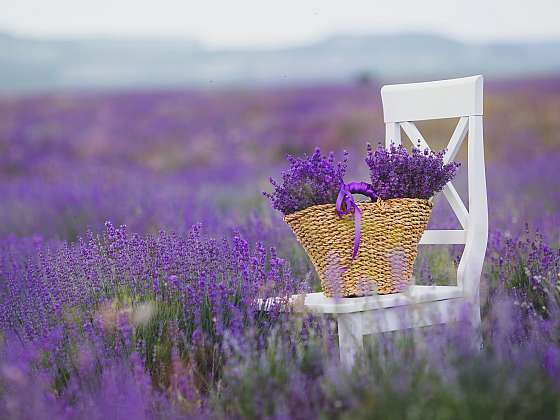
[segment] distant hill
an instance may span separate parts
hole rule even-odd
[[[440,36],[420,33],[331,37],[318,42],[298,47],[275,49],[241,49],[215,50],[190,40],[172,39],[36,39],[0,34],[0,91],[31,91],[64,88],[136,88],[193,86],[198,87],[280,84],[377,79],[387,81],[424,79],[428,77],[448,77],[478,73],[497,78],[545,75],[560,73],[560,41],[524,43],[465,43]]]

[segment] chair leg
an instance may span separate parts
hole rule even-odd
[[[349,369],[353,367],[358,354],[363,351],[363,340],[362,317],[360,313],[340,314],[337,319],[338,323],[338,334],[340,359],[343,366]]]
[[[481,319],[480,306],[478,305],[473,305],[472,312],[473,310],[472,319],[472,327],[474,336],[473,341],[473,345],[475,349],[479,350],[483,350],[483,343],[481,323]]]

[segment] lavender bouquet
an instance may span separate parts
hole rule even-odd
[[[396,198],[408,198],[429,199],[437,192],[441,191],[445,185],[454,177],[460,164],[455,162],[445,164],[443,159],[445,150],[436,153],[428,150],[422,150],[418,147],[413,147],[410,155],[404,146],[392,144],[388,150],[379,143],[375,151],[369,143],[367,147],[368,154],[365,161],[370,170],[371,182],[371,187],[379,199],[385,200]]]
[[[286,157],[291,167],[287,170],[282,172],[282,180],[280,184],[270,177],[270,181],[274,188],[272,195],[266,192],[262,193],[269,198],[274,208],[287,215],[314,205],[335,203],[339,194],[345,173],[347,169],[348,153],[344,152],[343,160],[337,163],[332,152],[323,157],[318,146],[311,156],[304,155],[302,159],[292,156]]]
[[[287,215],[315,205],[336,203],[337,213],[341,216],[357,211],[352,194],[359,193],[368,197],[373,201],[397,198],[409,198],[428,199],[441,190],[455,175],[460,164],[455,162],[444,163],[445,150],[436,153],[419,147],[413,147],[410,155],[404,146],[392,144],[388,150],[379,143],[375,150],[368,144],[366,162],[370,170],[371,184],[363,182],[353,182],[345,184],[343,178],[347,169],[348,153],[344,152],[343,160],[337,163],[332,152],[323,157],[318,147],[312,155],[299,158],[292,156],[287,157],[290,168],[282,173],[282,182],[278,183],[270,177],[270,181],[274,188],[273,193],[262,193],[271,200],[273,208]]]

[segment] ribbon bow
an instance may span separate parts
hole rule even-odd
[[[356,258],[358,252],[361,236],[361,212],[354,199],[352,194],[357,193],[365,195],[369,197],[374,201],[377,197],[372,186],[364,182],[354,182],[347,184],[342,183],[336,202],[336,209],[337,215],[341,218],[349,214],[353,214],[355,227],[354,246],[352,260]]]

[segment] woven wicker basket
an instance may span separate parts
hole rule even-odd
[[[345,297],[395,293],[403,290],[410,280],[419,241],[427,225],[433,205],[429,200],[403,198],[380,201],[373,203],[357,203],[362,213],[360,246],[356,258],[352,261],[354,234],[354,221],[349,217],[342,219],[337,216],[334,204],[318,205],[287,215],[284,219],[293,230],[298,240],[307,252],[319,275],[324,294],[329,297],[338,296]]]

